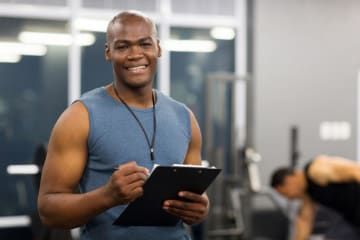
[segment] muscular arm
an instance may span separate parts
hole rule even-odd
[[[179,217],[189,224],[193,224],[202,222],[206,218],[208,214],[209,208],[209,201],[206,193],[201,195],[185,191],[178,194],[182,197],[188,199],[192,202],[187,202],[172,200],[165,201],[164,205],[164,209],[169,212]],[[201,165],[201,149],[202,141],[201,132],[195,117],[192,112],[190,112],[191,120],[191,138],[186,156],[183,164]]]
[[[145,170],[132,163],[120,166],[120,170],[114,172],[109,181],[105,186],[86,193],[77,193],[77,188],[87,162],[88,149],[87,148],[87,140],[89,129],[89,123],[87,111],[81,102],[76,102],[67,109],[60,117],[53,129],[49,142],[47,156],[43,167],[38,199],[38,206],[41,219],[44,223],[50,226],[57,227],[73,228],[84,224],[92,218],[107,209],[118,204],[128,202],[142,194],[142,187],[145,177],[141,174],[137,174]]]
[[[347,159],[339,157],[335,157],[323,155],[317,157],[311,165],[309,171],[309,175],[313,180],[319,184],[324,185],[333,182],[343,182],[356,181],[360,183],[360,165],[354,161]]]

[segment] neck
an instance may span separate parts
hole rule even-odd
[[[130,89],[118,84],[117,82],[113,82],[109,89],[113,97],[120,101],[120,97],[128,106],[139,108],[149,108],[153,106],[153,92],[151,86],[143,88],[134,89]]]

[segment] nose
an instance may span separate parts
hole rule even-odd
[[[128,56],[127,55],[128,60],[136,60],[141,58],[145,55],[143,55],[143,51],[141,47],[137,46],[132,46],[130,49]]]

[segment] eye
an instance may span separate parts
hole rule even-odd
[[[140,45],[145,48],[151,47],[152,45],[152,43],[150,42],[142,42]]]
[[[126,45],[118,45],[114,47],[116,48],[114,49],[119,50],[125,50],[129,47]]]

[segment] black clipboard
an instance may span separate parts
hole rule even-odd
[[[211,183],[215,180],[216,176],[220,173],[221,169],[208,167],[204,167],[181,165],[183,166],[157,166],[146,181],[143,187],[144,193],[142,196],[131,202],[118,218],[114,221],[113,225],[132,226],[171,226],[176,225],[179,219],[163,210],[162,208],[164,200],[177,199],[181,199],[178,195],[178,191],[188,191],[200,194],[204,193]]]

